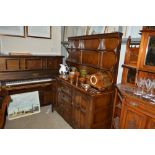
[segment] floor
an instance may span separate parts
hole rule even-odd
[[[32,116],[27,116],[25,117],[12,120],[10,120],[6,119],[5,129],[72,129],[72,127],[66,122],[64,120],[56,111],[52,112],[51,111],[51,106],[44,106],[46,107],[41,107],[41,112],[36,114],[30,115]]]

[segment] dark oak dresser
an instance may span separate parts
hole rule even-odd
[[[112,115],[112,111],[114,96],[114,84],[116,83],[117,77],[119,59],[121,43],[122,33],[115,33],[110,33],[104,34],[83,36],[73,37],[68,38],[69,44],[67,48],[68,52],[68,56],[65,62],[71,67],[76,67],[79,71],[84,68],[88,75],[94,74],[98,72],[109,72],[112,77],[112,83],[110,87],[101,90],[96,88],[92,86],[91,88],[87,90],[83,89],[82,84],[69,81],[60,77],[58,78],[57,89],[57,101],[54,107],[59,114],[74,128],[110,128],[111,126]]]

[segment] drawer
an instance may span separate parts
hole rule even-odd
[[[62,100],[67,103],[71,104],[71,96],[68,96],[66,93],[62,92],[61,92],[60,96],[61,94],[61,100]]]
[[[61,90],[62,91],[71,96],[71,87],[65,84],[61,84],[60,86]]]
[[[124,103],[135,109],[140,111],[146,114],[146,115],[150,115],[152,118],[152,115],[155,119],[155,105],[154,105],[150,103],[134,99],[132,99],[126,98]]]

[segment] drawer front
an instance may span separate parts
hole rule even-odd
[[[62,99],[64,103],[65,102],[71,104],[71,96],[69,96],[65,93],[62,91],[61,94],[61,101]]]
[[[61,91],[62,91],[70,96],[71,96],[71,87],[65,84],[62,84],[61,82],[61,87],[60,85]]]
[[[153,105],[150,104],[152,103],[147,103],[146,101],[146,103],[138,101],[140,100],[132,99],[128,99],[128,97],[125,101],[125,103],[129,105],[129,106],[133,108],[141,111],[147,115],[151,116],[152,118],[152,115],[155,119],[155,106]]]

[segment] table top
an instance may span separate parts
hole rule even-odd
[[[154,95],[143,93],[145,94],[137,94],[136,91],[137,87],[135,86],[131,86],[123,84],[117,84],[116,87],[117,87],[119,92],[124,96],[130,97],[134,98],[143,102],[146,102],[150,104],[155,105],[155,93]]]

